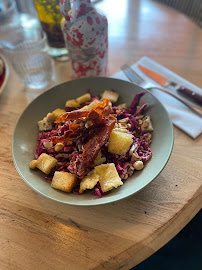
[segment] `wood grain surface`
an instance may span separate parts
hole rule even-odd
[[[201,208],[202,204],[202,136],[194,140],[175,127],[174,132],[174,148],[170,159],[165,168],[155,180],[140,192],[133,196],[115,203],[93,207],[78,207],[63,205],[49,200],[32,191],[19,176],[13,164],[11,150],[11,138],[16,121],[29,102],[40,93],[26,89],[11,68],[10,76],[6,88],[0,97],[0,247],[0,270],[7,270],[53,270],[112,269],[130,269],[151,255],[171,239],[192,219]],[[202,88],[202,70],[201,66],[202,54],[202,30],[188,18],[174,10],[156,2],[143,0],[138,1],[128,0],[122,2],[113,0],[104,0],[95,4],[107,15],[109,22],[109,76],[119,71],[121,66],[125,63],[134,63],[143,56],[148,56],[193,83]],[[55,85],[71,79],[70,62],[55,62]]]

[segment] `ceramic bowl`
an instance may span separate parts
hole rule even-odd
[[[27,107],[21,115],[17,123],[13,134],[12,143],[12,153],[15,166],[22,179],[34,190],[45,197],[61,203],[80,206],[88,206],[99,205],[114,202],[132,195],[148,185],[162,171],[170,156],[173,145],[173,126],[169,118],[168,114],[163,106],[151,93],[132,83],[117,79],[100,77],[98,78],[86,78],[70,81],[56,86],[40,95],[31,103]],[[38,127],[37,122],[50,112],[58,108],[64,108],[66,100],[76,98],[90,90],[92,94],[99,95],[106,89],[112,89],[120,94],[118,104],[125,103],[129,106],[135,95],[140,92],[145,91],[146,93],[141,99],[140,104],[148,103],[146,114],[150,115],[152,120],[154,129],[152,139],[151,149],[153,153],[153,157],[147,163],[143,170],[135,173],[134,175],[127,179],[121,187],[114,189],[108,194],[100,198],[88,192],[82,195],[76,195],[72,193],[67,193],[51,188],[50,182],[46,181],[42,172],[29,169],[29,162],[34,159],[34,155],[38,134]]]

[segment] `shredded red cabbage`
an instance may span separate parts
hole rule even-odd
[[[121,109],[118,107],[112,106],[113,114],[118,121],[125,118],[128,118],[128,133],[132,134],[133,142],[128,151],[125,155],[120,155],[112,154],[108,152],[107,144],[101,145],[101,151],[103,156],[107,158],[105,163],[114,163],[117,171],[121,179],[127,179],[127,177],[132,175],[135,171],[133,165],[134,161],[132,158],[132,153],[136,153],[144,164],[146,162],[152,157],[152,152],[150,148],[151,140],[146,139],[148,134],[142,131],[138,116],[144,115],[148,104],[143,104],[140,108],[139,103],[141,98],[146,92],[141,92],[136,95],[133,100],[130,107],[125,109]],[[73,172],[77,173],[77,164],[82,161],[83,146],[88,142],[90,129],[86,129],[81,120],[79,120],[80,128],[78,132],[73,135],[71,142],[64,140],[64,148],[59,153],[55,151],[54,146],[48,149],[44,146],[44,142],[51,142],[51,138],[55,137],[58,141],[68,137],[67,136],[72,132],[69,120],[54,124],[51,131],[44,131],[39,133],[35,153],[36,160],[42,153],[46,153],[57,159],[59,161],[51,171],[50,175],[46,175],[45,178],[49,181],[51,181],[55,171]],[[109,193],[110,192],[102,192],[99,182],[92,191],[92,194],[101,197]],[[94,100],[100,98],[97,96],[91,96],[91,100],[82,105],[81,107],[88,105]],[[78,184],[72,192],[76,194],[79,194]],[[80,108],[71,108],[66,107],[66,111],[70,112]]]

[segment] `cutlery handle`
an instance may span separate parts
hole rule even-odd
[[[182,86],[180,87],[176,90],[180,93],[189,97],[196,102],[201,105],[202,105],[202,95],[199,94],[189,89]]]
[[[193,106],[193,102],[192,104],[187,100],[183,98],[179,95],[176,95],[174,92],[170,91],[166,88],[155,86],[151,86],[153,87],[147,87],[145,88],[149,90],[152,89],[157,89],[162,91],[174,97],[183,103],[188,107],[194,112],[201,117],[202,117],[202,109],[198,108],[200,107],[198,106],[199,107]]]

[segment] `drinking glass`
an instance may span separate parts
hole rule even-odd
[[[38,29],[38,28],[30,30],[29,28],[17,27],[19,28],[15,29],[6,36],[2,42],[2,47],[18,76],[27,87],[34,89],[39,89],[43,88],[48,85],[52,78],[53,70],[53,65],[51,57],[48,54],[48,47],[47,42],[46,35],[43,31]]]

